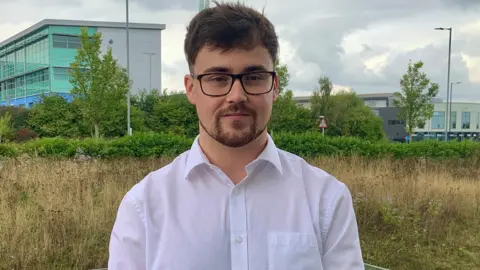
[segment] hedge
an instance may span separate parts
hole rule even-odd
[[[377,158],[423,158],[446,159],[480,159],[480,143],[467,141],[457,142],[422,141],[409,144],[400,143],[380,142],[373,142],[351,137],[322,137],[320,133],[313,132],[300,134],[274,133],[274,139],[277,147],[296,154],[306,158],[321,156],[348,156],[353,155]],[[194,139],[170,134],[142,133],[116,139],[87,139],[79,140],[59,138],[45,138],[32,140],[22,144],[0,144],[0,156],[9,157],[15,157],[25,154],[42,157],[57,157],[61,158],[72,157],[79,153],[96,158],[139,157],[173,157],[189,149]]]

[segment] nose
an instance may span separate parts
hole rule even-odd
[[[234,103],[246,101],[247,99],[247,95],[242,86],[240,79],[236,79],[233,84],[231,90],[227,96],[228,103],[229,102]]]

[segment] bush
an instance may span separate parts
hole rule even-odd
[[[36,132],[28,128],[22,128],[17,131],[15,135],[15,141],[18,142],[23,142],[28,141],[34,139],[38,137]]]
[[[13,157],[18,156],[20,151],[17,149],[16,145],[12,144],[0,144],[0,157]]]
[[[480,143],[466,141],[462,142],[450,142],[428,141],[416,142],[409,144],[391,143],[383,141],[376,142],[350,137],[323,137],[319,132],[307,132],[302,134],[284,133],[274,133],[274,139],[277,147],[306,158],[321,156],[361,156],[373,158],[394,158],[398,159],[409,158],[452,159],[466,159],[480,164]],[[131,136],[114,139],[88,139],[80,140],[56,138],[49,138],[33,140],[17,146],[15,151],[8,145],[0,149],[0,156],[13,156],[25,153],[35,156],[46,157],[73,157],[81,148],[81,153],[95,158],[124,157],[173,157],[189,149],[194,139],[178,135],[162,133],[137,133]]]
[[[26,127],[27,127],[28,110],[25,108],[18,107],[12,106],[0,106],[0,117],[4,116],[7,112],[8,113],[12,116],[12,125],[14,129],[20,129]]]

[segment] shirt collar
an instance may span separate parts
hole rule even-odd
[[[204,165],[212,166],[203,152],[199,144],[199,136],[197,136],[194,141],[190,150],[187,156],[184,175],[185,179],[188,179],[189,174],[197,167]],[[259,161],[260,160],[270,162],[282,175],[283,171],[278,150],[273,140],[269,134],[267,134],[267,144],[264,150],[257,158],[257,159],[252,162],[248,166]]]

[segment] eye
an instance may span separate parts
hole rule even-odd
[[[226,82],[230,80],[230,76],[219,74],[212,74],[204,77],[205,80],[209,82]]]
[[[261,80],[265,80],[267,78],[267,74],[263,73],[252,73],[254,74],[250,74],[245,77],[245,79],[250,81]]]

